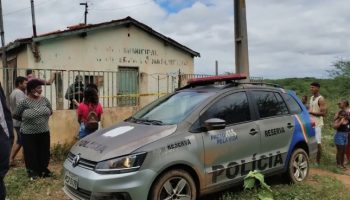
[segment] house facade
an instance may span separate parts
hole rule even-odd
[[[200,56],[200,54],[181,44],[163,35],[142,23],[130,17],[98,24],[72,26],[65,30],[44,34],[34,38],[20,39],[6,45],[8,69],[2,71],[2,82],[8,83],[7,92],[12,91],[14,78],[19,75],[25,76],[25,69],[31,68],[36,72],[36,76],[47,80],[52,72],[56,72],[56,79],[52,86],[45,86],[44,93],[50,98],[55,109],[64,109],[68,107],[68,101],[64,100],[64,92],[72,82],[77,74],[83,75],[85,83],[96,83],[99,88],[101,100],[105,107],[144,105],[148,103],[161,93],[169,92],[174,86],[174,78],[178,73],[189,74],[194,73],[194,57]],[[139,95],[145,96],[140,100]]]

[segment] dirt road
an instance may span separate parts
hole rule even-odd
[[[311,167],[309,176],[317,175],[324,176],[328,176],[333,177],[342,182],[344,185],[345,186],[350,189],[350,171],[349,167],[345,172],[344,170],[344,174],[339,174],[324,170],[317,168],[312,168]]]

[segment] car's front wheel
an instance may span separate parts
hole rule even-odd
[[[151,190],[151,194],[150,199],[153,200],[195,200],[197,196],[196,186],[190,174],[183,170],[177,169],[171,170],[166,172],[157,179]]]
[[[302,149],[298,149],[294,150],[291,156],[288,166],[288,170],[286,176],[287,174],[288,180],[292,183],[298,183],[303,181],[307,178],[309,171],[309,158],[306,152]]]

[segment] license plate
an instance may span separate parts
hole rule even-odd
[[[64,182],[65,184],[75,189],[79,188],[78,187],[78,176],[75,175],[69,172],[67,172],[65,173]]]

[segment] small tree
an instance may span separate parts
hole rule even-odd
[[[335,82],[334,82],[337,87],[333,88],[336,90],[338,90],[338,92],[336,92],[342,96],[342,97],[349,96],[350,94],[350,89],[349,91],[350,83],[350,61],[346,60],[339,60],[334,63],[333,64],[334,69],[330,70],[327,70],[327,71],[331,77],[333,77]]]
[[[343,60],[339,60],[334,63],[333,64],[334,69],[331,70],[327,70],[327,71],[331,77],[336,78],[349,78],[350,80],[350,61]]]

